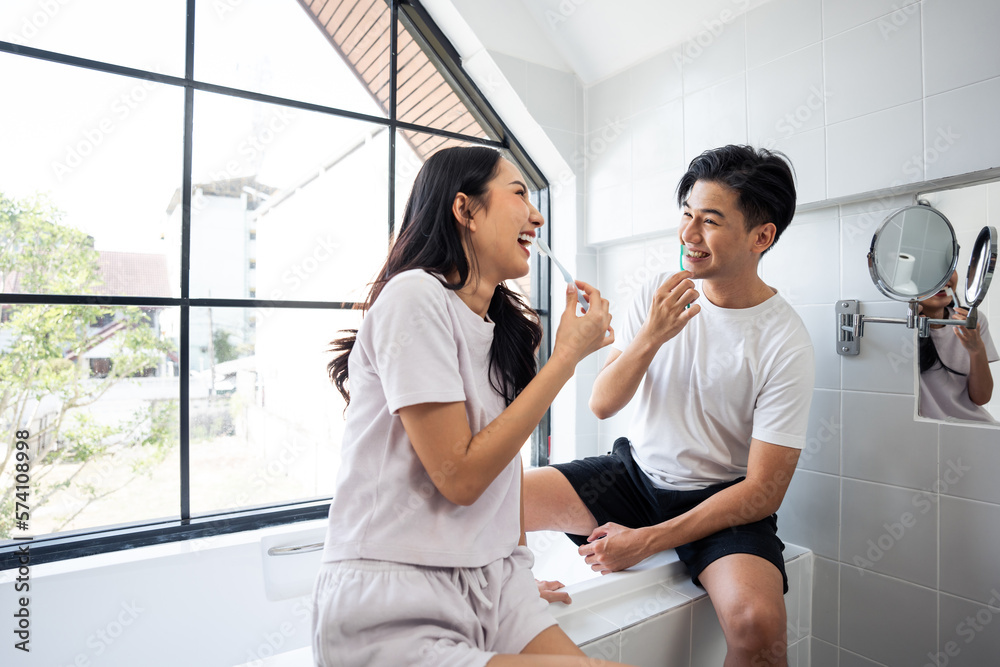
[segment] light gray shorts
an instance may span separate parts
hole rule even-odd
[[[313,651],[316,664],[322,667],[384,666],[483,667],[495,654],[517,654],[542,631],[556,623],[540,596],[532,574],[533,554],[525,547],[517,547],[511,555],[480,568],[439,568],[372,560],[342,561],[322,564],[314,592]]]

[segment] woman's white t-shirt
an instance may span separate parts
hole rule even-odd
[[[653,359],[633,399],[639,401],[628,432],[634,458],[653,483],[661,488],[687,490],[730,481],[746,474],[751,437],[775,445],[801,449],[805,445],[815,372],[812,342],[800,317],[777,292],[762,304],[746,309],[721,309],[703,296],[696,301],[702,308],[678,334],[662,346]],[[656,290],[672,274],[663,272],[644,285],[631,306],[614,347],[624,351],[646,319]],[[696,281],[696,289],[703,294],[700,280]]]
[[[926,418],[948,420],[968,420],[992,423],[996,421],[986,409],[973,403],[968,393],[968,376],[971,366],[969,354],[957,337],[954,325],[930,329],[930,334],[941,362],[962,375],[950,372],[939,364],[920,374],[919,414]],[[980,312],[979,319],[979,330],[985,346],[988,363],[998,361],[998,354],[992,340],[986,318]]]
[[[342,462],[331,507],[323,560],[373,559],[443,567],[480,567],[511,554],[520,539],[520,455],[515,457],[473,505],[459,506],[446,499],[436,488],[430,476],[457,474],[451,467],[428,473],[417,456],[397,414],[402,407],[426,403],[464,402],[472,434],[479,432],[503,411],[506,403],[489,382],[489,353],[495,325],[477,315],[453,292],[424,270],[411,270],[393,277],[385,286],[361,324],[349,361],[349,387],[351,394],[342,446]],[[442,449],[468,444],[441,442]]]

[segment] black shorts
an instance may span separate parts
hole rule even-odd
[[[598,526],[610,521],[633,529],[658,524],[685,513],[716,493],[739,482],[742,478],[701,489],[686,491],[665,490],[655,487],[633,459],[628,438],[616,439],[611,455],[591,457],[553,466],[565,476],[596,519]],[[772,515],[756,522],[734,526],[676,548],[679,558],[687,565],[693,582],[700,586],[698,576],[710,564],[721,557],[735,553],[746,553],[759,556],[774,564],[783,576],[783,593],[789,591],[782,553],[784,545],[777,535],[777,516]],[[568,535],[578,545],[586,544],[588,536]]]

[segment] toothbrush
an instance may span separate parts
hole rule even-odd
[[[535,243],[541,253],[551,259],[563,276],[566,282],[575,286],[575,282],[572,276],[553,254],[551,250],[540,237],[535,239]],[[589,306],[581,290],[577,287],[577,295],[578,301],[584,312],[587,312]]]
[[[686,246],[682,243],[680,247],[680,256],[679,260],[680,270],[683,271],[685,270],[683,260],[685,253]],[[685,306],[685,309],[689,309],[691,305],[690,303]]]
[[[958,295],[950,286],[946,286],[945,291],[951,298],[957,307],[961,308],[965,308],[960,299]]]

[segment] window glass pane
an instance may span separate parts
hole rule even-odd
[[[340,336],[339,331],[360,325],[360,310],[194,308],[191,312],[191,507],[194,514],[332,495],[339,465],[344,403],[326,373],[330,342]]]
[[[397,133],[396,149],[395,190],[395,204],[396,230],[401,225],[407,200],[417,175],[425,160],[434,153],[443,149],[456,146],[474,146],[478,144],[430,134],[404,130]],[[525,296],[527,303],[531,303],[531,294],[532,274],[538,270],[538,253],[533,249],[531,254],[529,274],[519,279],[508,281],[508,286]],[[536,193],[532,192],[531,201],[537,205],[539,199]],[[511,154],[503,152],[503,157],[513,163]],[[525,179],[530,188],[531,179]]]
[[[413,30],[405,26],[405,21],[401,19],[398,30],[397,83],[397,120],[475,137],[488,137],[487,132],[464,98],[450,82],[451,77],[444,68],[438,66],[440,61],[429,50],[422,47],[422,42]]]
[[[0,430],[4,437],[0,446],[0,474],[0,539],[11,538],[12,530],[37,536],[53,533],[177,516],[179,511],[178,411],[179,385],[176,341],[180,309],[168,308],[2,304],[0,330]],[[30,520],[25,528],[13,524],[17,500],[30,506]],[[27,429],[27,461],[17,460],[15,432]],[[19,473],[30,477],[28,498],[20,500],[15,494]]]
[[[132,0],[89,0],[85,2],[62,0],[5,0],[0,6],[0,39],[20,45],[177,76],[184,76],[186,0],[161,0],[139,3]],[[230,4],[206,2],[201,4],[212,5]]]
[[[322,114],[205,93],[195,96],[194,193],[192,206],[191,293],[192,297],[249,298],[251,291],[261,300],[358,301],[384,261],[388,242],[388,131],[384,127]],[[180,218],[179,206],[170,215]]]
[[[0,223],[0,260],[7,264],[4,291],[67,294],[136,295],[166,297],[179,295],[179,259],[170,266],[166,256],[179,257],[179,221],[166,221],[164,214],[181,181],[183,138],[183,92],[180,88],[0,53],[0,69],[10,90],[24,91],[20,103],[0,105],[0,196],[11,215]],[[59,261],[70,262],[56,270],[46,270],[54,247],[60,248]]]
[[[388,79],[391,12],[385,0],[332,0],[309,3],[304,1],[243,0],[239,3],[199,2],[196,16],[195,77],[203,81],[380,116],[386,116],[385,96],[379,97],[377,93]]]

